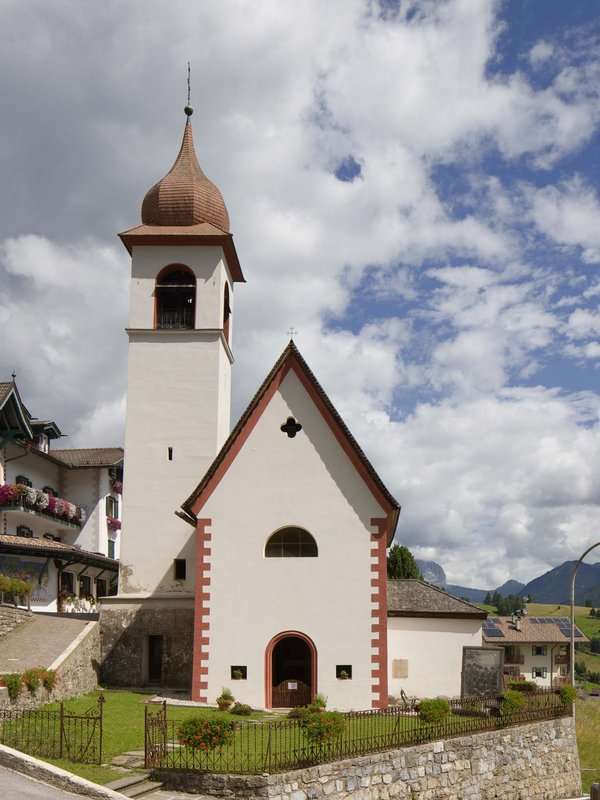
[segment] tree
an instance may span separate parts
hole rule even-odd
[[[422,580],[422,576],[416,564],[414,557],[407,547],[403,545],[394,544],[390,549],[387,558],[387,575],[389,579],[418,579]]]
[[[484,601],[485,606],[486,605],[492,605],[492,594],[489,590],[485,596]]]

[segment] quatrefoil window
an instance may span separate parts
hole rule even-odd
[[[288,417],[285,423],[280,426],[280,430],[285,433],[290,438],[294,438],[298,432],[302,430],[302,425],[295,420],[294,417]]]

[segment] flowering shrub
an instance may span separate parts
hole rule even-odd
[[[22,680],[24,685],[26,686],[30,693],[34,694],[39,687],[41,683],[40,668],[33,668],[24,672],[22,676]]]
[[[107,516],[107,525],[110,530],[116,531],[121,529],[121,521],[117,519]]]
[[[35,506],[37,499],[37,490],[31,487],[26,487],[26,491],[24,494],[24,499],[27,505],[31,507]]]
[[[0,575],[0,592],[11,594],[15,597],[26,596],[32,593],[32,585],[27,581],[16,578],[13,578]]]
[[[324,744],[338,737],[344,733],[346,726],[345,718],[340,712],[330,711],[323,711],[323,712],[309,714],[301,720],[302,726],[309,741],[313,744]]]
[[[112,484],[112,488],[115,493],[121,495],[122,493],[123,487],[123,483],[118,480],[114,480]]]
[[[234,728],[234,723],[228,719],[219,715],[215,715],[209,718],[201,717],[190,717],[179,725],[177,734],[181,745],[193,749],[200,749],[204,751],[208,751],[226,746],[231,740]]]

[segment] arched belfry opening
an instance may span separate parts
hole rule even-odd
[[[309,637],[299,631],[287,631],[279,634],[270,641],[266,649],[265,677],[266,681],[266,708],[286,708],[306,705],[313,699],[317,691],[317,653],[315,645]]]
[[[224,292],[223,313],[223,331],[225,339],[229,344],[230,341],[230,319],[231,315],[230,296],[229,285],[225,284]]]
[[[165,267],[157,276],[155,290],[155,328],[160,329],[194,329],[195,325],[196,295],[196,279],[194,273],[186,265],[176,264]]]

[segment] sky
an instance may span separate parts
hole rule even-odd
[[[596,0],[211,0],[103,0],[0,0],[0,380],[15,372],[21,397],[34,416],[54,419],[67,436],[60,446],[111,446],[123,443],[126,378],[129,257],[115,234],[139,224],[142,196],[171,167],[182,139],[188,60],[191,66],[194,141],[201,166],[224,195],[246,284],[236,286],[232,423],[237,419],[295,330],[294,341],[402,509],[396,538],[418,557],[439,562],[452,583],[490,589],[511,578],[525,582],[580,553],[600,538],[600,9]]]

